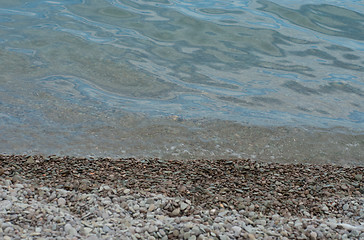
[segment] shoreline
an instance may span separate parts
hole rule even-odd
[[[50,156],[0,155],[0,176],[3,191],[10,188],[15,189],[24,185],[33,190],[33,199],[66,209],[75,218],[84,220],[86,215],[92,213],[91,206],[79,205],[71,196],[82,196],[91,195],[100,201],[108,199],[113,203],[118,199],[131,197],[132,202],[137,202],[141,199],[159,199],[164,205],[150,211],[150,205],[142,211],[131,210],[129,204],[118,203],[125,212],[137,216],[131,217],[139,222],[143,219],[145,224],[149,222],[147,217],[148,213],[159,209],[161,218],[173,222],[177,228],[183,219],[193,217],[186,222],[194,222],[194,216],[204,216],[210,219],[200,226],[210,230],[195,235],[196,239],[201,235],[201,239],[213,239],[223,232],[229,239],[260,238],[264,236],[294,238],[305,236],[309,239],[327,238],[329,235],[335,239],[340,236],[364,236],[364,183],[363,179],[364,167],[352,166],[271,163],[240,159],[218,160],[195,160],[121,159],[100,158],[94,159]],[[218,231],[213,226],[217,220],[243,217],[244,226],[230,224],[230,230]],[[328,230],[316,232],[310,228],[312,221],[328,226],[328,221],[332,223]],[[150,233],[143,239],[161,238],[173,235],[173,231],[163,229],[161,237],[155,232]],[[50,192],[62,192],[66,195],[63,199],[70,203],[60,206],[58,195],[52,199]],[[85,232],[70,226],[76,230],[70,235],[81,239],[89,237]],[[134,238],[136,226],[131,225],[122,236]],[[279,224],[269,226],[270,234],[262,232],[259,226],[267,227],[273,220]],[[10,215],[1,212],[0,223]],[[180,238],[185,232],[181,235],[175,231],[175,239]],[[300,227],[298,232],[293,231],[296,224]],[[95,232],[96,237],[107,235]],[[9,201],[3,197],[1,201]],[[112,236],[119,236],[114,232]],[[293,229],[287,231],[288,227]],[[24,203],[24,199],[19,201]]]

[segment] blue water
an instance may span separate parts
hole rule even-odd
[[[177,158],[228,157],[241,157],[260,158],[271,161],[282,160],[303,162],[315,158],[317,162],[363,163],[364,121],[364,3],[360,1],[191,1],[135,1],[112,0],[25,1],[1,0],[0,8],[0,153],[26,153]]]

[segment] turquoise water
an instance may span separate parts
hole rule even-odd
[[[0,8],[0,153],[83,155],[129,157],[196,158],[247,157],[270,161],[327,162],[364,165],[364,3],[360,1],[205,1],[139,1],[105,0],[31,1],[1,0]]]

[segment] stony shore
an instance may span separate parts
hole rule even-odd
[[[364,239],[364,167],[350,166],[264,163],[248,160],[202,160],[184,161],[149,159],[72,158],[68,157],[17,156],[1,155],[0,160],[0,239],[176,239]]]

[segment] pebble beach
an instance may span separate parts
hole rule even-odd
[[[265,163],[247,159],[211,160],[177,160],[139,159],[83,158],[48,156],[0,155],[0,238],[5,240],[18,239],[179,239],[364,239],[364,182],[363,177],[364,167],[357,166]]]

